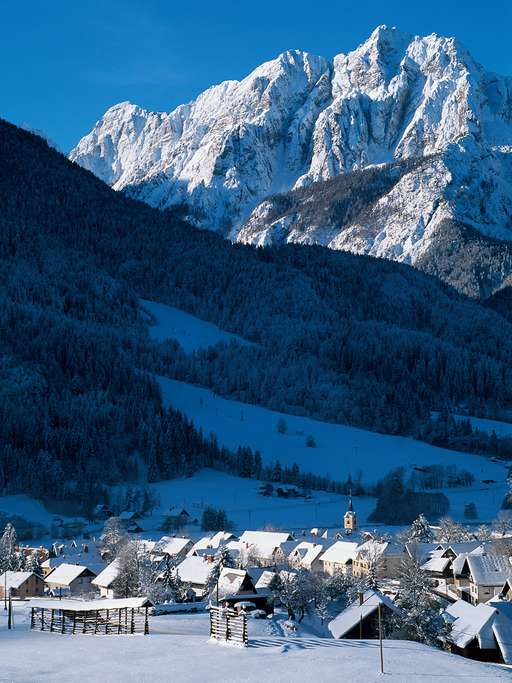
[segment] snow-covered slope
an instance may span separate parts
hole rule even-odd
[[[464,503],[475,501],[480,519],[490,521],[496,517],[506,491],[506,463],[493,462],[486,457],[443,449],[408,438],[376,433],[348,426],[280,413],[258,406],[224,399],[207,389],[159,376],[164,403],[180,410],[205,434],[214,433],[220,445],[236,449],[239,445],[259,450],[266,465],[279,460],[284,467],[298,463],[301,470],[323,475],[329,474],[334,480],[345,480],[350,474],[353,479],[361,475],[363,484],[374,483],[395,468],[403,465],[409,475],[414,468],[430,465],[456,466],[471,472],[476,480],[471,488],[449,489],[445,491],[450,501],[450,516],[463,520]],[[277,422],[281,419],[285,421],[288,430],[285,436],[277,431]],[[312,436],[316,444],[314,448],[306,446],[306,436]],[[490,479],[495,483],[482,483]]]
[[[207,348],[220,342],[229,343],[233,342],[243,345],[250,344],[246,340],[239,336],[225,331],[210,322],[202,320],[178,308],[147,300],[141,300],[142,308],[152,316],[152,320],[148,320],[149,325],[148,330],[151,337],[157,341],[163,341],[169,339],[177,340],[187,354],[202,348]]]
[[[249,644],[248,648],[226,647],[208,641],[208,615],[166,615],[150,618],[150,633],[147,637],[125,636],[63,636],[53,633],[30,631],[30,604],[15,603],[15,630],[8,631],[3,610],[0,615],[0,654],[2,658],[3,680],[22,683],[47,681],[51,683],[64,680],[70,683],[86,681],[131,682],[170,680],[189,683],[205,680],[213,682],[233,683],[243,680],[248,683],[296,681],[303,683],[341,680],[353,683],[372,683],[384,679],[379,672],[378,641],[344,641],[317,637],[307,632],[305,636],[278,636],[275,620],[250,620],[248,628]],[[504,667],[484,664],[410,641],[385,640],[384,648],[385,680],[391,683],[432,683],[439,680],[493,682],[510,681],[510,674]],[[299,628],[306,631],[304,623]]]
[[[485,235],[501,239],[512,239],[512,79],[487,73],[455,39],[437,36],[415,37],[381,25],[356,51],[335,56],[334,61],[291,50],[264,64],[241,81],[227,81],[204,92],[196,100],[168,113],[152,113],[126,102],[110,108],[71,153],[71,158],[112,185],[161,208],[186,202],[194,222],[247,242],[265,244],[278,240],[309,242],[415,263],[427,250],[443,220],[452,219],[473,227]],[[411,170],[379,199],[364,223],[322,232],[322,224],[297,228],[294,215],[283,220],[268,220],[273,202],[259,203],[273,193],[298,188],[372,165],[426,156],[429,162]]]

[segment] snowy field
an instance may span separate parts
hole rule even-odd
[[[189,353],[201,348],[206,348],[220,342],[228,343],[232,341],[246,345],[250,343],[238,336],[224,331],[212,323],[200,319],[177,308],[147,300],[141,300],[141,305],[156,319],[156,324],[149,326],[150,336],[157,341],[163,341],[167,339],[176,339],[180,344],[185,352]]]
[[[454,415],[456,420],[462,420],[469,419],[473,428],[477,428],[481,431],[490,433],[494,430],[497,436],[502,438],[504,437],[512,437],[512,424],[510,423],[493,420],[474,417],[469,417],[461,415]]]
[[[236,531],[243,531],[248,528],[261,529],[268,525],[292,531],[308,531],[314,526],[332,529],[339,529],[342,523],[342,518],[347,506],[347,497],[323,492],[313,492],[312,500],[265,497],[258,494],[259,482],[252,479],[244,479],[214,470],[204,469],[189,478],[177,479],[151,484],[151,488],[157,492],[161,501],[161,510],[168,509],[171,504],[179,508],[185,507],[190,514],[200,520],[203,509],[207,505],[224,509],[229,519],[233,521]],[[366,497],[355,498],[355,505],[362,524],[375,507],[375,499]],[[145,519],[142,525],[146,526],[149,520]]]
[[[475,476],[475,484],[470,488],[445,490],[451,503],[450,515],[462,520],[465,502],[476,503],[479,520],[490,521],[497,515],[506,490],[506,465],[481,456],[438,448],[409,438],[379,434],[344,425],[339,425],[275,412],[261,407],[223,399],[207,389],[161,377],[159,381],[165,402],[180,410],[207,434],[213,432],[221,444],[231,448],[244,445],[261,450],[264,462],[279,460],[283,464],[292,465],[295,461],[303,470],[329,475],[334,479],[344,480],[350,473],[354,479],[361,472],[363,483],[375,482],[396,466],[404,466],[409,473],[413,467],[435,464],[456,465],[469,471]],[[288,434],[279,434],[276,427],[279,419],[285,419]],[[312,435],[316,443],[316,448],[307,448],[306,435]],[[496,483],[484,484],[483,480],[492,480]]]
[[[159,496],[161,505],[141,521],[145,537],[161,538],[162,533],[159,529],[164,515],[171,506],[187,509],[192,516],[200,520],[204,508],[209,505],[226,510],[229,519],[233,521],[236,531],[242,531],[248,528],[264,528],[268,525],[295,531],[308,530],[314,526],[339,529],[347,503],[347,497],[325,492],[312,492],[312,500],[265,497],[258,494],[259,482],[253,479],[246,479],[215,470],[203,469],[188,478],[181,478],[154,483],[149,485]],[[26,495],[0,497],[0,511],[10,514],[19,514],[29,521],[38,522],[49,528],[54,515],[48,512],[41,503]],[[375,505],[375,499],[367,497],[359,497],[355,499],[360,522],[364,524]],[[185,530],[192,537],[204,535],[199,526],[191,526]],[[102,528],[102,522],[92,527],[97,533]],[[66,521],[76,519],[60,515]],[[42,543],[48,543],[48,539],[36,539]]]
[[[249,621],[249,648],[227,647],[208,641],[208,615],[181,615],[154,617],[150,621],[151,635],[119,636],[62,635],[29,631],[27,611],[23,605],[16,605],[16,629],[7,632],[5,614],[0,614],[0,659],[2,663],[0,680],[19,683],[103,681],[107,683],[171,681],[178,683],[198,683],[202,681],[237,683],[243,680],[248,683],[283,683],[294,680],[303,683],[345,681],[352,683],[369,683],[384,680],[379,671],[378,641],[339,641],[311,636],[285,636],[273,620]],[[512,673],[504,667],[482,664],[410,642],[398,641],[384,641],[385,679],[393,683],[429,683],[441,680],[472,682],[495,682],[512,680]]]

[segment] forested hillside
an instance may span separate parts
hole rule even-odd
[[[0,120],[0,329],[0,487],[7,491],[21,490],[61,497],[77,492],[86,501],[104,482],[120,481],[146,470],[150,479],[175,476],[207,464],[221,466],[233,456],[204,438],[176,412],[163,410],[158,389],[149,373],[156,371],[211,386],[224,395],[280,409],[393,433],[415,433],[428,422],[431,409],[462,406],[478,414],[498,415],[512,406],[512,325],[493,311],[469,301],[431,277],[401,264],[299,245],[260,249],[232,244],[210,232],[197,230],[180,220],[178,213],[160,212],[117,193],[49,147],[42,139]],[[175,305],[256,343],[250,346],[222,345],[188,357],[175,344],[151,342],[139,308],[139,297]]]

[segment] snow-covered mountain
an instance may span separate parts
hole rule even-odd
[[[284,241],[314,242],[341,249],[415,263],[425,258],[447,220],[469,227],[492,239],[512,240],[512,79],[486,72],[456,40],[435,35],[415,37],[381,25],[353,52],[337,55],[333,61],[298,51],[289,51],[264,64],[241,81],[227,81],[204,92],[196,100],[169,113],[151,113],[127,102],[112,107],[71,153],[71,158],[113,186],[160,208],[186,203],[191,218],[201,226],[212,228],[241,241],[260,245]],[[422,158],[424,163],[412,166],[364,212],[364,221],[325,225],[320,212],[307,224],[300,221],[301,209],[280,215],[271,196],[376,165],[387,175],[390,162]]]

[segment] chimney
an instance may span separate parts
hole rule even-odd
[[[363,592],[358,592],[359,602],[360,607],[363,604],[364,600],[364,596]]]

